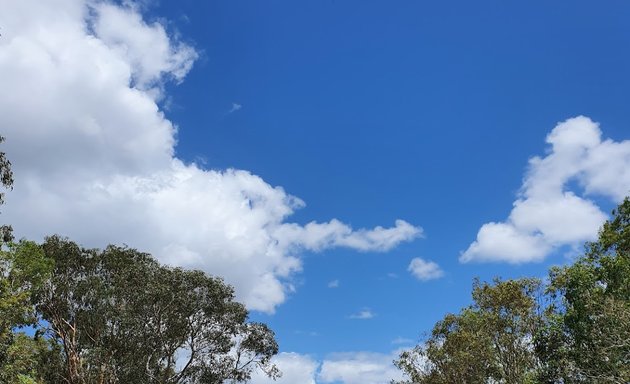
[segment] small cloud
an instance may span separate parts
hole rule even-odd
[[[404,345],[413,344],[414,342],[414,340],[408,338],[398,337],[391,341],[391,344],[398,345]]]
[[[327,284],[328,288],[338,288],[339,286],[339,280],[337,279],[331,281]]]
[[[399,276],[395,273],[391,272],[387,274],[387,277],[393,279],[397,279]]]
[[[362,319],[360,320],[369,319],[375,317],[375,315],[372,311],[368,309],[365,309],[355,314],[349,316],[350,319]]]
[[[232,107],[231,108],[227,113],[228,114],[234,113],[235,112],[241,109],[242,109],[242,105],[238,103],[232,103]]]
[[[430,261],[426,261],[420,258],[414,258],[409,265],[408,270],[418,279],[422,281],[426,281],[439,278],[443,276],[444,272],[437,263]]]

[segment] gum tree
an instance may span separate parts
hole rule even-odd
[[[37,308],[49,325],[49,334],[61,345],[63,366],[56,379],[70,383],[210,383],[243,382],[249,379],[253,369],[262,369],[274,378],[279,372],[269,361],[279,350],[272,331],[265,324],[248,322],[248,312],[242,304],[235,301],[233,289],[220,279],[211,277],[200,271],[192,271],[162,266],[149,255],[126,247],[110,246],[103,250],[83,248],[70,240],[50,236],[42,246],[46,256],[55,262],[52,278],[36,293]]]

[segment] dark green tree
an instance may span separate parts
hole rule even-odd
[[[550,272],[550,284],[549,293],[555,300],[555,304],[548,309],[547,321],[537,337],[536,348],[541,360],[546,362],[541,377],[541,382],[554,383],[630,383],[630,199],[626,198],[613,213],[613,218],[605,223],[600,229],[598,241],[586,244],[585,254],[570,266],[552,268]]]
[[[473,297],[474,303],[457,314],[449,314],[436,324],[427,340],[410,351],[403,352],[395,363],[409,379],[400,383],[438,384],[459,383],[503,383],[518,384],[533,383],[539,364],[533,350],[533,337],[541,321],[539,301],[542,283],[537,279],[501,280],[496,279],[492,284],[475,281],[473,287]]]
[[[274,378],[279,372],[269,361],[277,353],[278,347],[273,333],[265,324],[247,322],[248,313],[243,305],[235,301],[233,289],[222,281],[200,272],[162,266],[149,255],[126,247],[109,246],[105,250],[85,249],[68,240],[50,236],[43,245],[46,256],[55,261],[55,268],[51,279],[36,293],[37,308],[49,325],[49,334],[60,344],[63,369],[59,370],[56,380],[71,383],[208,383],[243,382],[249,379],[253,369],[261,369]]]

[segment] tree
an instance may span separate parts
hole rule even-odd
[[[253,369],[260,368],[274,378],[279,372],[269,361],[279,350],[273,333],[265,324],[247,322],[247,312],[243,305],[235,301],[233,289],[222,281],[200,272],[162,266],[149,255],[126,247],[109,246],[105,250],[85,249],[68,240],[50,236],[43,245],[44,253],[56,264],[51,278],[35,295],[36,307],[49,325],[48,334],[60,344],[63,369],[59,370],[56,380],[71,383],[208,383],[243,382],[249,379]]]
[[[550,383],[630,383],[630,199],[626,198],[613,213],[613,218],[605,223],[601,229],[597,242],[586,243],[586,252],[573,265],[553,268],[550,272],[549,294],[557,300],[556,304],[549,308],[546,324],[537,338],[536,349],[542,360],[546,362],[541,380]]]
[[[463,309],[459,314],[449,314],[436,324],[427,340],[410,351],[403,352],[395,363],[409,379],[403,383],[439,384],[456,383],[533,383],[539,364],[533,350],[533,337],[541,320],[540,308],[538,301],[542,283],[537,279],[501,280],[495,279],[494,284],[482,283],[475,279],[473,286],[473,305]]]
[[[38,357],[48,349],[48,343],[37,336],[27,336],[24,332],[20,332],[18,328],[38,326],[39,317],[32,302],[32,293],[39,288],[50,275],[52,268],[52,262],[44,256],[40,247],[32,242],[22,241],[16,244],[9,243],[7,250],[0,251],[0,382],[7,383],[15,383],[20,376],[24,381],[28,378],[33,382],[40,361]]]

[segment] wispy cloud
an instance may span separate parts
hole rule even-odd
[[[327,284],[328,288],[338,288],[339,286],[339,280],[337,279],[331,281]]]
[[[242,105],[238,103],[232,103],[232,105],[230,109],[227,113],[228,114],[230,114],[240,110],[241,108],[242,110]]]
[[[350,319],[360,319],[362,320],[374,318],[376,316],[371,310],[366,308],[356,313],[349,316]]]

